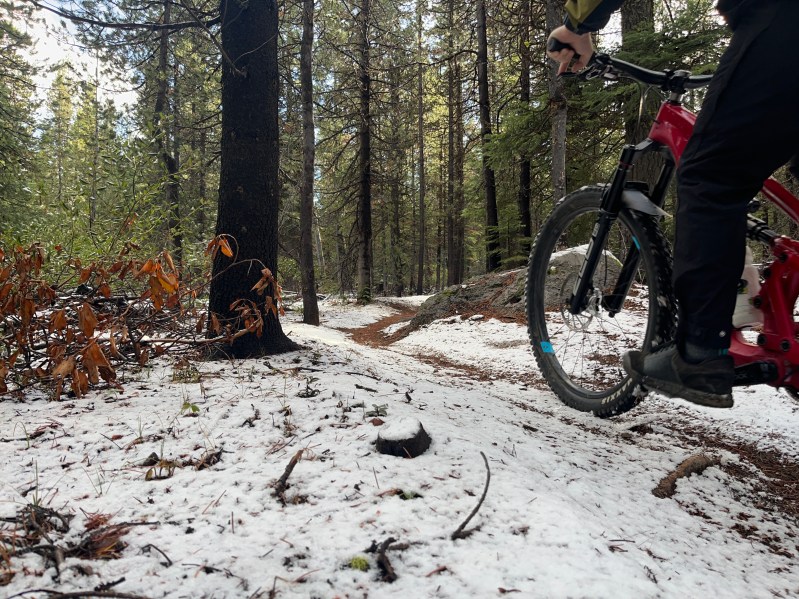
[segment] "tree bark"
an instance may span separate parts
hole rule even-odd
[[[416,295],[424,294],[424,272],[426,260],[426,221],[425,204],[426,188],[425,155],[423,79],[424,72],[423,65],[423,47],[422,43],[423,33],[423,11],[425,3],[420,0],[417,5],[418,51],[417,93],[418,137],[418,162],[419,184],[419,223],[418,268]]]
[[[313,42],[314,0],[303,0],[303,6],[300,72],[303,122],[303,168],[300,195],[300,262],[303,304],[303,323],[318,326],[320,321],[315,278],[313,248],[313,223],[315,140],[313,106],[312,58]]]
[[[458,282],[457,258],[455,248],[455,164],[456,160],[455,141],[456,137],[455,126],[455,105],[460,102],[459,92],[456,96],[455,85],[455,66],[458,59],[454,55],[454,0],[448,0],[447,35],[447,52],[449,56],[447,68],[447,104],[448,116],[447,139],[447,183],[446,196],[447,212],[445,230],[446,239],[447,281],[448,287]]]
[[[390,90],[390,131],[388,155],[390,172],[386,175],[389,185],[389,194],[391,210],[389,251],[391,263],[391,291],[393,295],[399,297],[403,295],[405,284],[403,277],[403,266],[401,222],[401,192],[400,188],[402,173],[406,172],[406,166],[403,162],[403,154],[401,136],[402,110],[400,103],[400,77],[399,56],[393,55],[388,78],[388,82]],[[411,257],[409,271],[413,271],[413,261]],[[411,289],[413,286],[413,277],[411,273]]]
[[[156,147],[163,166],[166,177],[165,191],[165,201],[169,211],[168,225],[169,235],[173,245],[176,261],[180,265],[182,261],[182,237],[179,232],[180,197],[178,172],[179,166],[177,159],[170,150],[168,126],[165,122],[168,110],[168,98],[170,94],[170,79],[168,59],[169,55],[169,30],[165,29],[159,33],[158,64],[158,81],[155,104],[153,115],[153,129]],[[164,0],[163,23],[170,24],[172,1]]]
[[[530,205],[531,197],[531,164],[529,155],[524,155],[520,162],[519,188],[518,195],[519,223],[519,234],[522,239],[521,250],[524,256],[529,255],[531,247],[532,225]],[[530,41],[530,29],[531,9],[530,0],[521,0],[520,22],[520,101],[525,109],[530,103],[531,82],[530,77],[531,58]]]
[[[659,99],[656,94],[650,94],[642,108],[638,89],[625,100],[626,107],[625,114],[625,142],[629,144],[635,144],[646,138],[651,123],[643,117],[654,115],[659,105]],[[631,44],[630,35],[637,32],[654,32],[654,11],[653,0],[627,0],[623,5],[621,11],[622,37],[622,49]],[[657,179],[663,162],[661,156],[654,152],[650,152],[638,157],[633,171],[635,179],[652,183]],[[641,108],[643,112],[642,118],[638,119]]]
[[[373,263],[372,246],[371,167],[371,86],[369,37],[370,17],[370,0],[362,0],[358,16],[359,38],[358,74],[360,91],[359,124],[359,174],[358,221],[359,242],[358,253],[358,300],[362,303],[370,303],[372,294],[371,282]]]
[[[476,8],[477,26],[477,61],[478,95],[482,145],[483,144],[482,168],[485,193],[486,219],[486,270],[490,272],[498,269],[500,265],[500,251],[498,225],[498,214],[495,177],[494,170],[490,166],[486,150],[487,143],[492,133],[490,109],[488,71],[486,17],[485,0],[477,0]]]
[[[453,262],[455,284],[462,283],[465,277],[465,230],[464,211],[465,205],[464,174],[465,150],[463,142],[464,136],[464,112],[463,77],[460,62],[456,60],[455,65],[455,138],[454,142],[455,162],[454,208],[454,255]]]
[[[242,329],[232,305],[242,299],[260,312],[264,320],[263,335],[246,334],[224,347],[226,353],[237,358],[253,357],[297,349],[297,345],[284,335],[277,316],[266,304],[266,296],[275,301],[278,290],[270,285],[261,296],[251,289],[261,278],[264,266],[277,275],[278,233],[278,81],[277,58],[278,13],[276,0],[243,3],[221,0],[221,41],[225,56],[222,62],[222,119],[220,181],[216,234],[229,236],[235,262],[221,252],[216,254],[213,264],[209,309],[224,324]]]
[[[566,130],[568,110],[566,100],[564,96],[562,83],[557,76],[557,66],[550,64],[549,95],[551,122],[552,156],[551,173],[553,201],[557,201],[566,194]],[[547,29],[551,30],[563,23],[562,4],[561,0],[547,0],[546,11]]]

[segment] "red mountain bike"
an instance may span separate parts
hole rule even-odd
[[[676,328],[676,305],[672,287],[671,249],[658,224],[666,214],[662,208],[675,168],[693,128],[696,117],[680,103],[684,93],[708,84],[712,76],[693,76],[687,71],[656,72],[604,55],[595,55],[588,67],[578,75],[582,78],[616,80],[623,76],[668,92],[646,140],[636,145],[625,146],[610,184],[584,187],[561,198],[538,233],[529,260],[526,292],[528,331],[538,366],[552,390],[567,405],[605,418],[632,409],[647,392],[622,369],[621,356],[628,350],[654,347],[673,338]],[[748,219],[748,238],[766,245],[774,258],[762,271],[762,286],[753,304],[763,312],[762,329],[752,334],[734,330],[730,351],[736,367],[736,385],[766,384],[787,389],[793,396],[799,395],[799,322],[794,321],[794,309],[799,291],[799,242],[776,233],[765,222],[750,215]],[[627,178],[637,158],[647,152],[661,152],[666,159],[654,187]],[[761,194],[799,224],[799,200],[773,179],[767,179]]]

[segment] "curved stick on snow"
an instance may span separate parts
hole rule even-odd
[[[478,503],[466,519],[451,536],[451,540],[466,538],[472,534],[473,530],[465,531],[465,527],[478,511],[483,503],[488,491],[490,480],[490,470],[487,458],[481,450],[480,454],[483,458],[486,468],[486,476],[485,487]]]

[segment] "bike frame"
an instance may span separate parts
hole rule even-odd
[[[799,323],[794,321],[793,312],[799,293],[799,242],[772,231],[766,223],[750,216],[748,220],[748,236],[769,245],[775,260],[763,271],[764,282],[754,304],[763,311],[763,324],[756,343],[748,342],[739,330],[733,330],[729,352],[736,366],[736,385],[766,383],[778,387],[784,386],[799,389],[799,340]],[[677,100],[669,99],[662,104],[647,139],[637,145],[625,146],[612,181],[605,189],[599,217],[593,231],[586,258],[574,287],[570,309],[574,315],[585,309],[594,271],[602,253],[611,226],[625,205],[625,190],[640,187],[626,178],[637,157],[645,152],[658,151],[665,155],[666,161],[649,198],[654,205],[662,208],[672,176],[695,125],[696,117]],[[612,294],[603,299],[603,306],[612,316],[619,311],[634,278],[639,259],[638,250],[634,245],[625,258],[619,279]],[[799,225],[799,199],[770,177],[763,186],[762,195]]]

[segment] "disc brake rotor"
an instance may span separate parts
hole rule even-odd
[[[564,281],[560,290],[560,297],[563,298],[560,311],[565,324],[573,331],[586,331],[595,317],[599,315],[600,307],[602,298],[601,291],[595,288],[589,292],[587,306],[578,314],[571,313],[570,308],[571,294],[578,274],[570,274]]]

